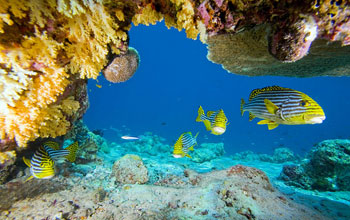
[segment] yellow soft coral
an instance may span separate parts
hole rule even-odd
[[[176,27],[180,31],[184,28],[186,32],[188,38],[195,39],[196,39],[199,32],[197,25],[194,19],[194,15],[195,15],[193,6],[191,1],[187,0],[169,0],[172,2],[176,5],[177,8],[180,8],[177,13],[176,17],[177,19],[175,28]]]
[[[133,24],[136,25],[143,24],[148,26],[150,24],[156,24],[156,22],[160,21],[163,19],[163,15],[152,8],[152,4],[150,3],[140,11],[140,13],[135,14],[135,15],[132,20]]]
[[[8,151],[4,152],[0,152],[0,167],[5,165],[8,164],[12,164],[15,160],[16,156],[16,152],[14,151]]]

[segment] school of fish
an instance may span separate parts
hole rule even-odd
[[[240,109],[242,117],[245,111],[249,112],[249,121],[258,118],[263,119],[256,124],[266,124],[269,130],[275,129],[281,124],[289,125],[316,124],[322,123],[326,117],[324,112],[321,106],[309,96],[299,91],[278,86],[269,86],[259,89],[255,89],[251,92],[247,104],[242,98]],[[23,158],[24,163],[29,167],[31,176],[26,181],[33,178],[42,179],[48,179],[54,177],[55,173],[55,164],[54,160],[58,158],[64,158],[71,162],[75,162],[76,153],[78,146],[78,142],[75,142],[65,149],[60,149],[58,142],[48,141],[39,147],[30,160],[24,157]],[[215,135],[221,135],[225,133],[228,124],[228,120],[223,110],[209,111],[205,114],[202,106],[199,106],[196,122],[203,122],[205,129]],[[172,154],[174,158],[181,158],[185,157],[192,158],[188,152],[193,151],[197,143],[198,131],[194,137],[191,132],[183,132],[174,145]],[[139,141],[140,137],[128,136],[122,136],[121,139]]]

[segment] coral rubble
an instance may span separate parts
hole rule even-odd
[[[209,161],[216,158],[223,156],[225,153],[224,147],[224,143],[202,143],[199,148],[194,151],[192,155],[192,160],[195,162],[202,163],[206,161]]]
[[[102,187],[92,186],[90,181],[66,187],[65,191],[60,188],[59,192],[46,193],[45,191],[38,195],[35,191],[34,195],[13,203],[9,206],[3,205],[0,218],[12,219],[13,217],[27,219],[33,217],[40,219],[127,219],[329,219],[311,209],[296,203],[286,197],[274,188],[265,174],[258,169],[237,165],[225,170],[217,171],[201,174],[189,170],[185,171],[185,177],[182,181],[178,181],[176,185],[163,183],[163,185],[148,185],[130,184],[122,185],[111,191]]]
[[[297,165],[288,165],[284,166],[280,178],[286,182],[286,184],[308,189],[323,191],[350,191],[350,178],[349,174],[350,170],[350,140],[334,139],[336,140],[326,140],[319,143],[314,147],[312,149],[307,156],[306,160],[303,160],[301,164]]]
[[[282,148],[276,148],[274,151],[273,155],[263,154],[258,154],[251,151],[245,151],[238,153],[235,154],[231,156],[233,160],[253,161],[260,161],[276,163],[295,162],[299,161],[300,157],[299,156],[294,154],[294,152],[290,150],[291,149],[284,147],[280,147]]]

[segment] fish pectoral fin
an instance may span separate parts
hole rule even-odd
[[[270,114],[275,115],[277,110],[280,108],[277,106],[272,102],[268,99],[264,99],[264,102],[267,109]]]
[[[249,121],[252,121],[256,116],[251,113],[249,113]]]
[[[268,129],[270,130],[274,129],[280,125],[276,123],[272,124],[268,124]]]
[[[203,122],[205,126],[207,131],[211,130],[211,124],[209,120],[204,120]]]

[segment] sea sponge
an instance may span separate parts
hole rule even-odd
[[[122,55],[117,55],[113,60],[103,71],[103,73],[105,77],[108,81],[116,83],[123,82],[127,81],[128,80],[133,76],[137,69],[139,65],[140,61],[139,55],[136,49],[129,47],[129,48],[126,54]]]

